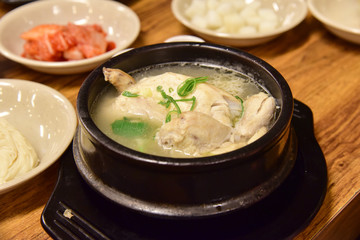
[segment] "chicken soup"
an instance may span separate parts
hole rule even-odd
[[[113,140],[127,147],[138,151],[155,155],[171,157],[199,157],[219,154],[240,148],[256,140],[265,134],[273,124],[277,107],[275,99],[249,76],[228,69],[187,63],[188,64],[164,65],[141,70],[127,74],[118,69],[104,68],[104,79],[112,84],[105,88],[98,97],[92,107],[91,112],[92,117],[98,128]]]

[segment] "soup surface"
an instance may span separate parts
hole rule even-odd
[[[98,128],[113,140],[127,147],[138,151],[155,155],[171,157],[199,157],[219,154],[237,149],[251,143],[265,134],[274,122],[276,107],[275,99],[253,80],[251,76],[223,68],[217,68],[188,63],[184,64],[179,63],[153,67],[128,73],[137,81],[117,89],[110,85],[102,90],[91,109],[91,116]],[[107,69],[113,76],[117,74],[116,69]]]

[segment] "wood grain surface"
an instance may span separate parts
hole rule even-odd
[[[317,215],[305,229],[297,235],[294,239],[355,239],[360,233],[360,127],[360,46],[345,41],[331,34],[318,21],[308,14],[307,18],[297,27],[274,40],[262,45],[242,49],[265,60],[278,70],[288,82],[295,98],[306,104],[313,110],[315,135],[324,153],[328,169],[328,190],[323,204]],[[57,179],[59,164],[58,162],[44,172],[27,183],[12,191],[0,196],[0,239],[49,239],[49,235],[43,230],[40,221],[41,213],[53,190]],[[141,23],[141,33],[131,47],[137,47],[162,42],[166,39],[175,35],[186,34],[194,34],[189,30],[181,25],[174,17],[171,11],[171,0],[159,0],[135,1],[127,0],[122,2],[132,8],[139,16]],[[42,83],[60,91],[75,105],[78,90],[88,73],[62,76],[46,74],[34,71],[0,56],[0,78],[24,79]],[[5,14],[16,6],[0,3],[0,16]]]

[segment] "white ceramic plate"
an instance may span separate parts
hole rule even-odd
[[[220,44],[236,46],[249,46],[261,44],[271,40],[277,37],[281,34],[293,28],[303,21],[307,14],[307,5],[305,0],[246,0],[244,4],[250,4],[253,2],[261,2],[261,7],[272,9],[276,14],[280,22],[280,26],[271,31],[264,33],[259,32],[251,34],[239,34],[241,33],[234,34],[219,32],[203,28],[200,28],[191,23],[189,18],[186,17],[184,12],[189,6],[192,0],[172,0],[172,10],[175,17],[184,25],[192,30],[198,35],[208,41]]]
[[[38,71],[54,74],[68,74],[79,73],[92,70],[118,52],[128,47],[137,37],[140,31],[140,22],[138,16],[128,7],[116,1],[106,0],[42,0],[23,5],[9,12],[0,19],[0,51],[5,57]],[[107,40],[116,42],[116,48],[99,56],[83,60],[58,62],[50,62],[33,60],[21,57],[23,49],[24,40],[20,38],[21,33],[27,31],[40,24],[58,24],[65,25],[70,22],[80,25],[89,24],[99,24],[107,34]]]
[[[24,80],[4,79],[0,79],[0,117],[4,118],[18,130],[32,145],[35,149],[40,160],[40,164],[36,167],[23,175],[0,185],[0,194],[4,193],[14,188],[39,174],[55,162],[63,153],[67,148],[71,142],[75,132],[77,124],[76,114],[74,108],[67,98],[54,89],[39,83]]]
[[[328,30],[339,37],[354,43],[360,44],[360,0],[308,0],[309,9],[313,16],[325,25]]]

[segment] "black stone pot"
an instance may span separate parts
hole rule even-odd
[[[74,157],[78,170],[87,183],[102,195],[111,200],[125,207],[147,214],[160,217],[181,218],[214,216],[247,207],[259,201],[268,195],[280,185],[293,167],[297,152],[297,142],[291,123],[293,111],[293,98],[288,84],[278,71],[262,60],[245,52],[228,47],[205,43],[165,43],[137,48],[113,58],[97,68],[87,77],[80,89],[77,101],[77,111],[79,119],[79,126],[73,144]],[[275,97],[280,109],[274,126],[260,139],[240,149],[227,153],[209,157],[182,159],[162,157],[146,154],[129,149],[113,141],[99,130],[92,120],[89,112],[94,101],[101,90],[110,83],[105,82],[102,71],[102,67],[119,68],[126,72],[130,72],[142,68],[167,63],[177,63],[180,62],[192,62],[203,63],[216,66],[222,66],[251,75]]]

